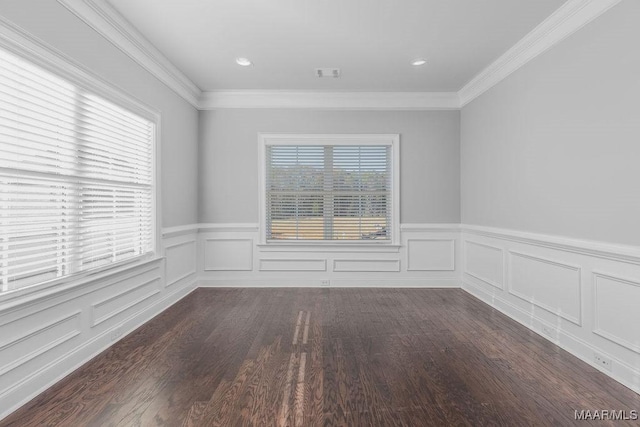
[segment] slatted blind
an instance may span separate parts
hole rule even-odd
[[[268,240],[390,240],[392,203],[391,180],[391,146],[381,145],[266,145],[266,231]]]
[[[152,154],[155,124],[122,108],[8,52],[0,50],[0,291],[7,291],[60,278],[132,258],[153,250]]]

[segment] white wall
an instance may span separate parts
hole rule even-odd
[[[640,38],[640,4],[628,0],[524,67],[463,109],[461,124],[458,112],[383,112],[264,110],[215,110],[198,114],[192,107],[53,0],[3,0],[0,13],[132,95],[162,112],[162,211],[165,230],[162,246],[166,257],[99,277],[60,292],[0,302],[0,419],[122,336],[189,293],[199,281],[203,286],[322,286],[328,280],[332,286],[460,286],[502,311],[596,366],[595,354],[612,363],[601,370],[640,392],[640,262],[638,226],[638,105],[640,65],[634,42]],[[379,250],[319,250],[315,247],[268,249],[257,244],[257,132],[401,134],[401,247]],[[608,245],[559,237],[564,235],[616,243]]]
[[[400,220],[404,223],[456,223],[460,221],[459,194],[459,111],[336,111],[252,109],[228,109],[200,112],[200,223],[258,223],[258,132],[273,133],[373,133],[400,134],[401,195]]]
[[[640,57],[637,44],[640,39],[640,2],[627,0],[622,2],[588,25],[523,67],[462,109],[461,121],[461,181],[463,288],[635,390],[640,392],[640,201],[640,119]],[[596,356],[611,362],[610,366],[597,361]]]
[[[640,2],[631,0],[622,2],[585,27],[532,61],[462,109],[461,128],[462,223],[482,225],[640,246],[640,196],[639,139],[640,133],[640,56],[637,52],[640,38]]]
[[[459,276],[456,247],[458,238],[459,206],[459,111],[330,111],[283,109],[223,109],[200,112],[200,221],[205,225],[199,234],[199,249],[201,286],[327,286],[423,286],[444,287],[457,286]],[[373,133],[400,134],[400,194],[401,246],[388,248],[339,248],[290,246],[273,248],[258,244],[258,132],[314,134]]]
[[[126,267],[93,276],[73,285],[62,285],[53,289],[28,293],[19,297],[9,294],[0,297],[0,419],[57,381],[123,336],[171,305],[194,289],[196,280],[196,232],[192,229],[181,233],[169,232],[162,239],[159,257],[139,265]],[[82,22],[54,0],[3,0],[0,4],[0,15],[44,41],[94,74],[162,113],[161,145],[162,171],[161,184],[163,225],[168,226],[191,224],[197,222],[197,111],[189,104]]]
[[[118,88],[162,113],[161,143],[162,173],[161,183],[162,199],[162,225],[167,227],[193,223],[197,222],[197,129],[198,111],[192,106],[74,15],[58,2],[51,0],[1,0],[0,5],[0,15],[42,40]]]

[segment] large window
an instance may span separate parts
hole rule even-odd
[[[154,250],[155,238],[154,223],[153,168],[155,123],[131,112],[78,85],[57,76],[9,52],[0,50],[0,291],[5,292],[70,276],[133,259]]]
[[[282,241],[373,241],[392,242],[396,232],[397,196],[395,191],[394,162],[397,152],[397,135],[262,135],[264,171],[263,195],[265,240],[269,242]]]

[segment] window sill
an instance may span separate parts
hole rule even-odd
[[[361,252],[384,253],[399,253],[401,245],[397,244],[383,243],[339,243],[317,242],[302,242],[290,243],[272,242],[270,243],[262,243],[257,245],[259,251],[264,252],[325,252],[344,253]]]
[[[56,298],[60,296],[87,286],[94,282],[99,280],[108,281],[131,272],[133,270],[156,263],[164,259],[153,254],[149,254],[133,259],[125,261],[117,265],[109,266],[72,277],[63,278],[52,281],[17,289],[11,291],[0,293],[0,313],[6,310],[14,308],[21,305],[40,302],[52,298]]]

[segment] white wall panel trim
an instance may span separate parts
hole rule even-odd
[[[494,238],[516,242],[568,252],[633,264],[640,265],[640,247],[614,244],[604,242],[585,240],[526,232],[473,225],[462,225],[462,231],[469,234]]]
[[[121,335],[125,336],[150,319],[188,295],[195,289],[195,281],[166,295],[115,325],[96,335],[59,357],[43,365],[36,370],[28,373],[21,381],[13,384],[7,389],[0,393],[0,418],[1,419],[25,404],[57,382],[115,343],[110,338],[111,333],[117,329],[121,330]]]
[[[330,288],[353,288],[357,287],[366,288],[460,288],[460,282],[458,277],[448,276],[447,277],[435,278],[431,277],[417,278],[398,277],[363,279],[339,277],[330,279]],[[198,287],[216,287],[226,288],[230,287],[243,288],[251,288],[255,287],[266,288],[295,288],[299,287],[310,288],[326,288],[323,282],[327,279],[303,277],[292,277],[288,275],[276,276],[278,277],[260,278],[250,277],[242,278],[230,276],[211,278],[205,278],[198,281]]]
[[[406,240],[407,252],[407,271],[456,271],[456,239],[420,238],[411,238]],[[411,247],[423,244],[422,253],[418,254],[418,250]],[[446,245],[450,247],[442,251],[438,246]],[[430,244],[432,245],[431,249],[424,247]]]
[[[400,260],[395,259],[335,259],[333,262],[333,271],[338,272],[400,272]]]
[[[73,330],[40,347],[36,350],[14,360],[6,365],[0,366],[0,376],[23,365],[41,355],[67,342],[81,334],[78,324],[77,327]],[[7,343],[0,346],[0,354],[9,348],[36,336],[41,334],[46,331],[64,323],[72,319],[78,319],[82,312],[78,310],[49,323],[44,326],[34,329],[26,334]]]
[[[580,266],[571,265],[545,258],[517,251],[507,250],[508,259],[507,268],[507,287],[510,294],[547,311],[579,326],[582,326],[582,270]],[[514,289],[514,272],[513,261],[514,257],[517,257],[571,271],[575,273],[577,281],[573,284],[577,287],[577,293],[578,297],[576,301],[578,314],[577,316],[572,316],[559,308],[555,308],[548,304],[541,301],[535,295],[531,296]]]
[[[238,237],[233,237],[229,238],[204,238],[204,271],[252,271],[254,266],[253,257],[254,240],[251,238]],[[222,261],[218,261],[218,257],[226,258]],[[216,248],[211,244],[220,246],[222,247]],[[222,246],[228,246],[224,249]]]
[[[470,240],[464,240],[464,261],[465,259],[464,273],[493,287],[504,290],[505,277],[505,273],[504,250],[499,247]],[[491,279],[486,277],[481,273],[471,271],[469,267],[469,257],[468,248],[474,245],[490,251],[494,251],[499,253],[501,262],[500,267],[500,275],[503,283],[499,283]]]
[[[102,306],[121,298],[147,286],[154,283],[160,284],[161,278],[159,277],[154,277],[124,291],[116,294],[91,305],[91,327],[94,327],[108,320],[113,318],[135,306],[157,295],[161,292],[160,289],[154,289],[137,298],[127,302],[126,304],[121,305],[115,310],[100,316],[96,315],[97,310]]]
[[[141,275],[149,271],[159,268],[162,258],[154,258],[143,262],[125,266],[117,269],[104,271],[98,274],[88,276],[80,280],[69,283],[59,287],[53,287],[42,289],[32,288],[25,288],[26,294],[7,294],[6,304],[3,300],[0,306],[0,313],[8,313],[15,310],[24,310],[30,306],[52,300],[56,301],[55,305],[61,304],[70,298],[74,299],[81,296],[130,278]]]
[[[640,355],[640,334],[635,334],[638,341],[635,343],[626,338],[621,337],[617,334],[604,329],[601,324],[602,317],[600,303],[600,299],[606,290],[601,288],[600,279],[604,279],[635,288],[640,288],[640,282],[635,280],[620,277],[615,275],[594,271],[592,275],[593,277],[593,289],[594,305],[593,314],[594,318],[593,323],[593,333],[602,337],[616,344],[626,348]],[[640,323],[636,322],[632,322],[625,326],[632,331],[640,331]],[[610,313],[612,316],[619,317],[624,314],[618,311]],[[635,299],[636,305],[640,304],[640,300]],[[634,314],[637,314],[637,308]],[[639,289],[638,295],[640,295]]]
[[[166,259],[165,266],[165,287],[170,287],[181,282],[185,279],[198,273],[197,268],[197,240],[187,240],[181,241],[169,245],[165,245],[165,255]],[[168,272],[171,261],[171,253],[179,248],[184,246],[193,246],[193,260],[189,270],[177,277],[169,277]]]
[[[276,259],[260,259],[259,266],[259,271],[327,271],[327,263],[326,259],[308,259],[278,258]]]
[[[260,252],[303,252],[326,253],[399,253],[402,245],[384,244],[367,244],[363,243],[359,244],[348,243],[340,244],[332,244],[320,243],[316,244],[298,243],[268,243],[256,245]]]
[[[184,225],[172,227],[166,227],[162,229],[162,237],[165,239],[182,235],[189,234],[193,234],[198,232],[200,224],[187,224],[189,225]]]
[[[527,310],[521,308],[494,292],[489,292],[467,281],[463,281],[462,286],[463,290],[482,301],[521,324],[537,333],[544,338],[550,341],[634,391],[640,394],[640,370],[638,366],[634,366],[594,345],[567,331],[559,330],[557,336],[552,338],[543,332],[543,328],[555,329],[555,325],[549,323]],[[593,356],[596,352],[612,360],[614,364],[614,371],[608,371],[595,362]]]

